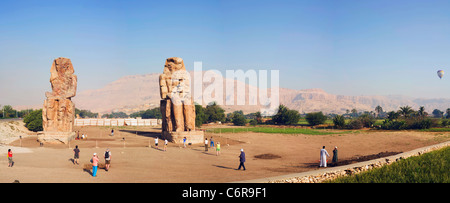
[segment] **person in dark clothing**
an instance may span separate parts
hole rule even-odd
[[[75,164],[79,165],[79,159],[80,151],[78,147],[78,145],[76,145],[75,149],[72,151],[74,151],[74,155],[73,164]]]
[[[245,160],[246,162],[244,150],[242,148],[241,150],[241,154],[239,156],[240,160],[240,164],[238,169],[236,170],[240,170],[241,168],[242,166],[244,171],[246,170],[246,169],[244,164]]]
[[[336,166],[338,161],[338,152],[337,147],[336,145],[334,151],[333,149],[333,154],[332,163],[335,167]]]

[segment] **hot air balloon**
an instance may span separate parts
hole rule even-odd
[[[443,75],[444,75],[444,71],[442,70],[438,70],[437,73],[439,78],[442,79]]]

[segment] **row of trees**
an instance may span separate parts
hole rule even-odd
[[[225,110],[218,105],[214,102],[204,107],[197,104],[195,105],[196,115],[196,126],[199,127],[203,124],[208,123],[218,122],[225,123],[232,123],[237,126],[243,126],[247,124],[247,119],[250,119],[249,123],[252,125],[261,124],[262,122],[262,116],[260,112],[253,113],[245,115],[242,110],[238,111],[235,111],[231,113],[225,114]]]
[[[445,118],[450,119],[450,108],[447,108],[445,112],[438,109],[434,109],[431,114],[428,114],[428,113],[424,111],[424,106],[422,106],[416,111],[412,110],[409,106],[400,107],[400,110],[397,111],[385,112],[382,107],[378,105],[374,110],[375,111],[366,111],[358,112],[356,108],[351,110],[347,109],[345,114],[343,114],[344,117],[349,118],[355,118],[365,114],[370,114],[377,118],[387,118],[391,112],[397,113],[399,112],[406,113],[410,113],[412,112],[420,114],[425,114],[425,116],[432,116],[435,118]]]
[[[416,111],[408,106],[400,107],[399,111],[384,112],[379,105],[375,109],[379,117],[384,113],[386,118],[381,125],[373,126],[376,121],[375,114],[367,112],[351,119],[347,122],[348,118],[347,114],[327,116],[320,112],[307,113],[304,117],[308,124],[313,126],[323,124],[331,117],[335,127],[339,128],[358,129],[364,127],[374,127],[384,129],[424,129],[439,125],[437,120],[429,117],[423,106]],[[298,111],[290,109],[283,105],[279,106],[278,111],[271,119],[267,119],[263,123],[263,118],[260,112],[244,115],[243,111],[235,111],[232,113],[225,114],[225,110],[215,103],[211,103],[205,107],[195,104],[196,116],[196,124],[199,128],[203,123],[220,122],[224,123],[228,122],[238,126],[246,125],[248,118],[251,125],[262,124],[289,125],[296,125],[302,117]],[[20,112],[26,112],[24,121],[29,129],[35,131],[42,130],[42,110],[25,110]],[[137,112],[130,114],[129,117],[156,118],[161,119],[160,107]],[[98,113],[93,113],[87,110],[82,110],[76,109],[76,113],[82,117],[97,117]],[[103,117],[112,118],[125,118],[129,116],[122,112],[117,112],[103,115]],[[445,113],[435,109],[432,114],[436,117],[442,118],[443,116],[450,119],[450,107]],[[7,105],[4,109],[5,115],[10,116],[11,108]],[[442,120],[441,125],[445,126],[450,124],[450,120]]]
[[[161,119],[162,117],[162,115],[159,107],[155,107],[157,108],[150,109],[144,110],[146,111],[141,111],[130,114],[131,119],[132,118],[141,117],[144,119],[147,119],[152,118]]]
[[[89,110],[82,110],[75,108],[75,114],[80,116],[82,118],[96,118],[98,115],[98,113],[94,113]]]
[[[196,123],[197,127],[201,126],[202,124],[214,122],[231,123],[238,126],[242,126],[247,124],[247,120],[250,119],[249,123],[252,125],[261,124],[292,125],[296,125],[302,117],[298,111],[290,109],[283,105],[278,106],[278,111],[271,119],[267,119],[264,123],[261,113],[259,112],[244,115],[243,111],[235,111],[232,113],[225,114],[225,110],[214,102],[204,107],[197,104],[195,105],[196,113]],[[422,129],[431,127],[437,125],[437,121],[427,117],[428,113],[425,111],[424,107],[420,107],[416,112],[410,106],[405,106],[396,111],[387,112],[385,124],[376,127],[386,129],[390,129],[388,122],[395,121],[405,122],[406,124],[398,129]],[[374,127],[376,119],[374,114],[367,112],[352,118],[349,122],[346,122],[345,114],[331,116],[334,125],[338,128],[359,129],[363,127]],[[313,112],[305,115],[305,120],[312,126],[323,124],[331,117],[325,115],[321,112]],[[383,111],[379,105],[375,110],[381,115]],[[446,115],[450,118],[450,107],[447,111]],[[158,112],[159,114],[159,108],[155,108],[154,110]],[[448,122],[444,119],[443,124],[444,125]]]
[[[0,119],[5,118],[3,119],[12,118],[23,118],[30,113],[34,109],[30,109],[20,110],[20,111],[15,109],[10,105],[6,105],[2,106],[0,104]]]
[[[381,129],[385,129],[389,130],[394,129],[394,130],[409,129],[427,129],[431,127],[435,127],[439,126],[437,118],[444,118],[442,112],[436,109],[432,112],[434,119],[428,117],[428,114],[423,106],[416,111],[415,111],[409,106],[400,107],[400,108],[397,112],[393,111],[389,112],[387,118],[383,122],[383,123],[380,127]],[[446,119],[440,124],[445,127],[448,123]],[[450,108],[447,109],[447,114],[446,118],[450,118]]]
[[[411,108],[413,107],[406,106],[400,107],[398,111],[396,111],[384,112],[382,107],[378,105],[375,109],[377,113],[377,117],[382,118],[397,117],[402,116],[406,117],[413,116],[429,116],[429,113],[425,111],[425,107],[424,106],[420,106],[418,110],[416,111]],[[442,111],[438,109],[434,109],[431,114],[434,118],[445,118],[450,119],[450,108],[447,108],[445,112]]]
[[[147,119],[152,118],[161,119],[161,114],[160,109],[161,108],[157,107],[156,108],[144,110],[142,111],[136,112],[129,114],[129,115],[123,112],[113,112],[108,114],[104,114],[103,113],[102,118],[125,118],[132,117],[130,118],[142,117],[143,119]],[[77,114],[82,118],[94,118],[98,117],[98,113],[92,113],[91,111],[87,110],[80,110],[76,109],[76,114]]]
[[[385,115],[385,119],[381,125],[373,126],[376,122],[376,114],[366,112],[355,117],[353,117],[347,122],[348,114],[338,115],[333,115],[332,119],[334,126],[338,128],[357,129],[365,127],[373,127],[381,129],[426,129],[431,127],[446,126],[450,124],[450,120],[442,119],[440,120],[436,118],[445,118],[450,119],[450,108],[448,108],[445,114],[439,110],[435,109],[432,114],[434,118],[430,117],[423,106],[416,111],[408,106],[400,107],[398,111],[384,112],[379,105],[375,109],[378,114],[377,118],[384,113]],[[287,125],[297,124],[301,116],[297,111],[288,109],[285,105],[280,105],[277,114],[272,117],[272,120],[265,123]],[[313,112],[305,115],[305,119],[308,123],[308,124],[313,126],[323,124],[326,122],[329,117],[320,112]]]

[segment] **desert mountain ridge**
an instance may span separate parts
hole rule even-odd
[[[335,113],[342,114],[349,110],[356,109],[359,111],[374,111],[375,107],[379,105],[386,111],[398,110],[400,106],[404,106],[408,105],[414,109],[424,106],[427,112],[431,113],[432,109],[439,109],[442,111],[450,107],[450,99],[428,99],[414,98],[400,95],[378,96],[356,96],[336,95],[328,93],[322,89],[305,89],[299,90],[284,88],[279,88],[279,102],[291,109],[297,110],[301,113],[305,113],[321,111],[325,113]],[[75,106],[79,109],[84,109],[103,114],[122,111],[128,114],[142,110],[158,107],[160,102],[159,83],[159,77],[160,73],[150,73],[152,74],[132,75],[125,76],[104,86],[103,88],[78,92],[73,99]],[[228,112],[232,112],[237,110],[241,110],[245,113],[250,113],[259,111],[263,106],[259,105],[220,105]],[[248,91],[258,91],[258,87],[251,86],[240,81],[227,78],[222,78],[224,83],[231,82],[235,82],[235,90],[236,90],[238,82],[246,86],[246,104],[248,104]],[[211,83],[203,81],[203,90]],[[223,94],[223,98],[229,97],[224,89]],[[241,97],[234,92],[234,98]],[[190,72],[191,76],[194,72]]]

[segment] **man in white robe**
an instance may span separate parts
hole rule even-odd
[[[326,150],[325,151],[325,147],[324,145],[322,150],[321,148],[320,155],[320,163],[319,167],[327,167],[327,158],[326,156],[330,157],[330,156]]]

